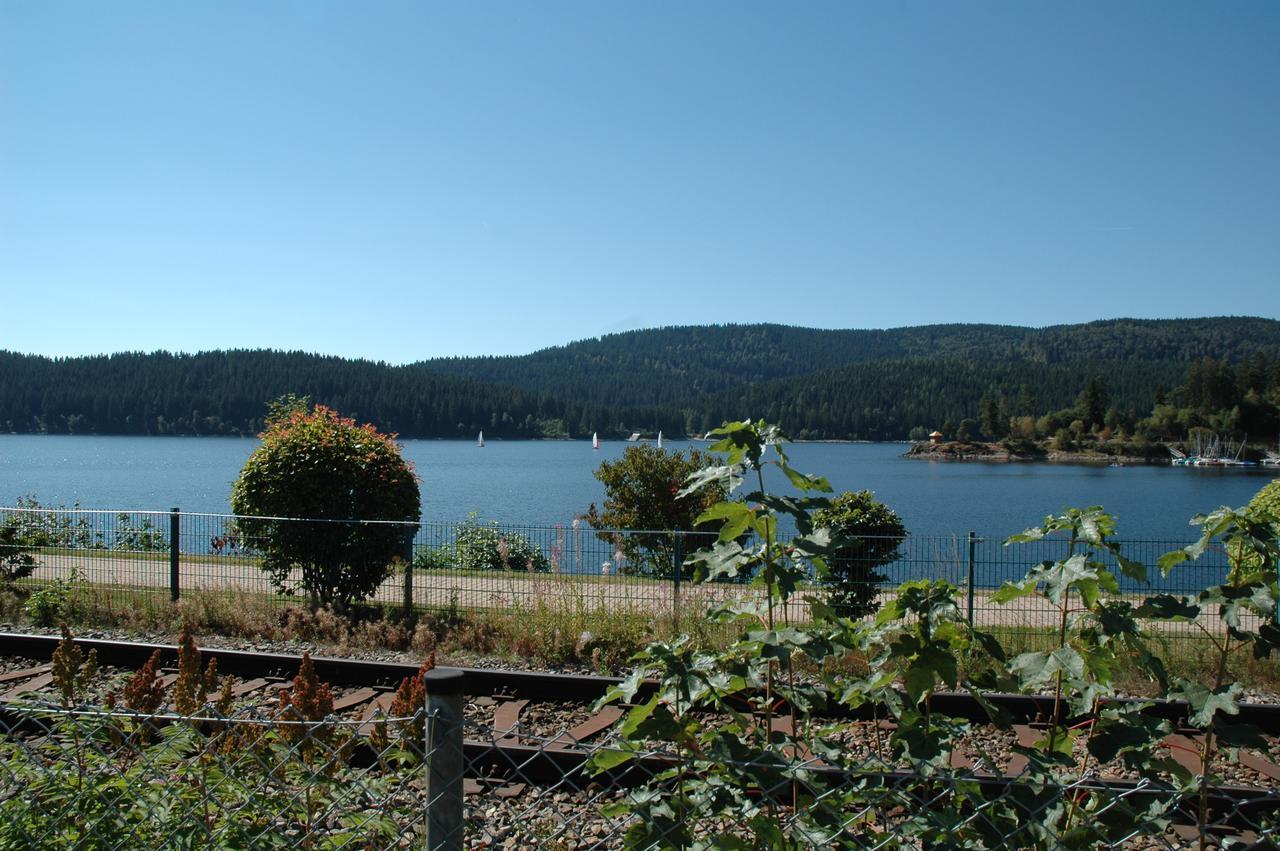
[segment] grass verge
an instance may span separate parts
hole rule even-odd
[[[399,651],[491,656],[538,667],[587,666],[601,673],[624,673],[631,656],[650,642],[689,633],[700,646],[724,646],[734,638],[732,631],[706,621],[690,607],[679,623],[619,598],[600,598],[588,593],[522,599],[502,608],[469,609],[451,600],[443,606],[406,613],[397,606],[364,605],[345,615],[325,609],[313,612],[297,598],[239,589],[191,590],[173,603],[163,591],[80,583],[32,585],[0,590],[0,617],[9,623],[51,626],[61,621],[78,628],[112,628],[141,633],[175,633],[183,623],[200,634],[324,645],[336,652],[383,649]],[[1208,641],[1183,634],[1156,634],[1151,643],[1170,674],[1204,682],[1212,668],[1213,649]],[[1024,652],[1050,649],[1056,644],[1056,631],[1046,628],[996,625],[989,628],[1010,658]],[[1280,694],[1280,663],[1241,654],[1232,661],[1231,674],[1246,688]],[[1124,693],[1154,696],[1159,689],[1137,659],[1117,671],[1117,683]],[[866,659],[851,653],[833,665],[849,674],[866,673]],[[31,598],[43,593],[54,598],[38,621],[29,616]],[[993,665],[993,659],[977,653],[968,660],[970,672]]]

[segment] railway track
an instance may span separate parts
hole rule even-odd
[[[471,795],[502,787],[517,765],[520,781],[579,789],[592,784],[582,769],[591,749],[605,742],[624,709],[613,705],[596,711],[591,706],[618,678],[461,668],[467,720],[492,733],[488,741],[472,736],[463,743],[470,772],[466,789]],[[1033,744],[1053,710],[1052,697],[992,694],[987,698],[1010,714],[1014,723],[1010,731],[980,725],[953,753],[952,767],[969,772],[992,798],[1005,793],[1027,763],[1013,746]],[[1267,749],[1242,750],[1226,785],[1214,788],[1209,804],[1230,823],[1246,827],[1263,811],[1277,807],[1276,789],[1280,789],[1280,705],[1242,704],[1238,719],[1261,729],[1267,735]],[[317,676],[334,687],[334,713],[371,724],[386,712],[399,682],[418,673],[415,665],[313,656]],[[53,681],[49,661],[60,640],[51,636],[0,633],[0,660],[11,660],[0,676],[0,713],[12,713],[9,702],[47,695]],[[201,647],[203,659],[216,659],[219,673],[237,677],[236,695],[241,701],[269,703],[298,671],[301,656]],[[91,639],[75,639],[84,651],[95,650],[106,679],[138,668],[157,651],[169,678],[178,660],[173,646]],[[844,722],[841,735],[848,748],[884,760],[878,748],[890,726],[882,709],[866,706],[827,713],[827,720]],[[1169,755],[1195,773],[1199,771],[1196,732],[1186,727],[1188,707],[1177,701],[1151,701],[1145,712],[1169,721],[1176,730],[1166,741]],[[986,711],[968,694],[938,694],[933,700],[934,711],[986,725]],[[633,785],[670,766],[659,757],[635,760],[609,777],[612,784]],[[1142,795],[1139,779],[1117,772],[1101,774],[1096,781],[1118,790]],[[878,772],[880,783],[910,782],[909,770]],[[775,719],[775,729],[786,729],[790,719],[784,705]],[[1005,756],[992,764],[993,746]],[[817,766],[816,775],[837,771]]]

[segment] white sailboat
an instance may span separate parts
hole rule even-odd
[[[659,430],[656,443],[657,448],[661,449],[663,445],[663,435],[661,430]]]
[[[597,432],[593,432],[592,443],[592,448],[597,451],[600,447],[599,437]]]
[[[483,432],[484,431],[480,430],[478,435],[477,442],[477,446],[482,448],[485,445]]]

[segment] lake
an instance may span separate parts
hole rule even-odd
[[[904,444],[806,443],[789,447],[794,467],[827,476],[837,490],[868,488],[900,514],[914,535],[941,535],[971,531],[1002,537],[1038,523],[1043,516],[1070,506],[1102,505],[1119,517],[1119,538],[1189,540],[1193,535],[1186,522],[1193,514],[1224,505],[1242,506],[1275,472],[1141,466],[1117,468],[1071,465],[920,461],[901,458]],[[0,505],[12,505],[19,496],[32,494],[44,505],[80,505],[85,508],[166,510],[174,506],[190,512],[227,513],[230,485],[259,441],[253,438],[139,437],[0,435]],[[621,457],[626,442],[604,442],[597,452],[585,441],[490,441],[483,449],[468,441],[406,440],[401,445],[421,476],[424,521],[454,522],[475,511],[481,518],[509,524],[545,526],[568,522],[604,495],[592,473],[601,460]],[[680,450],[691,444],[669,440],[667,447]]]

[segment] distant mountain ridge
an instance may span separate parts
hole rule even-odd
[[[1280,361],[1280,322],[1251,316],[1174,320],[1117,319],[1036,329],[992,324],[922,326],[883,330],[823,330],[770,324],[685,326],[613,334],[519,356],[435,359],[402,366],[297,352],[240,350],[179,354],[156,352],[55,359],[0,351],[0,431],[123,434],[251,434],[260,430],[266,402],[288,392],[303,395],[406,437],[473,437],[480,428],[493,438],[616,436],[639,430],[699,434],[729,418],[766,417],[803,438],[902,439],[910,429],[973,416],[980,398],[1032,392],[1040,411],[1068,406],[1093,374],[1106,377],[1114,406],[1139,412],[1149,411],[1158,386],[1170,389],[1181,381],[1187,364],[1204,356],[1237,363],[1257,354]]]

